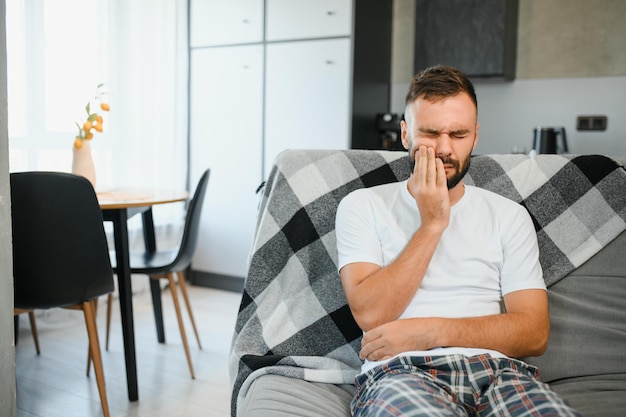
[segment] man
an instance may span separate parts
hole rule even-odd
[[[536,368],[514,358],[541,355],[547,347],[549,324],[547,295],[538,258],[537,238],[529,214],[517,203],[483,189],[464,185],[462,179],[469,167],[471,154],[478,142],[477,101],[473,86],[464,74],[452,67],[439,66],[426,69],[413,78],[406,100],[405,121],[400,122],[402,142],[415,166],[408,181],[358,190],[348,195],[338,207],[336,227],[340,274],[346,297],[355,319],[364,332],[360,357],[365,360],[361,373],[356,377],[357,389],[351,408],[354,416],[547,415],[572,416],[578,415],[544,384],[538,381]]]

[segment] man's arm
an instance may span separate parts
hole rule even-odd
[[[405,309],[419,287],[441,237],[449,222],[450,206],[445,170],[441,159],[435,157],[434,149],[421,146],[418,151],[413,174],[408,182],[409,191],[414,197],[420,212],[422,223],[420,227],[414,234],[404,249],[393,262],[383,268],[376,264],[361,262],[345,265],[340,272],[341,279],[345,294],[355,320],[363,330],[367,331],[387,322],[397,319]]]
[[[459,347],[492,349],[511,357],[539,356],[544,352],[547,346],[550,329],[547,294],[543,289],[518,290],[503,297],[507,312],[495,315],[464,318],[419,318],[396,320],[382,325],[367,332],[362,339],[361,358],[373,361],[385,359],[402,352],[452,346]]]
[[[383,324],[397,319],[406,308],[421,284],[426,270],[439,241],[442,232],[435,229],[419,228],[398,258],[384,268],[372,263],[360,262],[348,264],[341,269],[340,274],[343,288],[352,313],[361,330],[368,331]]]

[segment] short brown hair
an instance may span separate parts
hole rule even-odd
[[[466,75],[456,68],[451,66],[438,65],[438,66],[429,67],[415,75],[412,80],[406,97],[405,104],[408,105],[412,103],[420,97],[428,101],[436,101],[444,98],[451,97],[463,92],[467,93],[478,109],[477,99],[473,85]]]

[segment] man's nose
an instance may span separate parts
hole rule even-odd
[[[447,156],[451,154],[451,137],[446,133],[442,133],[438,138],[435,150],[435,154],[438,156]]]

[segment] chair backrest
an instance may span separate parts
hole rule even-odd
[[[176,259],[173,263],[172,270],[181,270],[186,268],[190,265],[197,246],[198,237],[200,226],[200,219],[211,169],[207,169],[203,174],[199,180],[191,200],[187,209],[183,233],[179,250]]]
[[[101,212],[94,189],[88,180],[80,176],[56,172],[25,172],[10,174],[12,213],[14,291],[15,307],[40,309],[67,306],[90,300],[113,290],[113,276]]]

